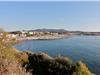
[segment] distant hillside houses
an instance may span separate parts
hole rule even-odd
[[[30,31],[25,31],[24,29],[23,31],[14,31],[14,32],[9,32],[8,36],[9,38],[26,38],[26,37],[41,37],[41,36],[59,36],[59,35],[100,35],[100,32],[64,31],[62,32],[61,30],[59,31],[59,32],[57,32],[58,30],[54,32],[54,30],[53,31],[50,31],[51,30],[47,31],[46,29],[44,32],[43,30],[30,30]],[[50,31],[50,32],[49,31]],[[61,32],[60,31],[61,31]]]
[[[36,36],[44,36],[48,35],[55,36],[59,35],[59,33],[45,32],[41,32],[33,31],[15,31],[13,32],[9,32],[9,37],[14,38],[19,37],[23,37]]]
[[[9,32],[8,35],[9,38],[22,38],[26,37],[26,32],[24,31],[12,31],[14,32]]]

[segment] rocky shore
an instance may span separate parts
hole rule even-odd
[[[53,36],[49,36],[51,35],[47,36],[36,36],[24,37],[19,37],[15,39],[18,41],[31,40],[51,40],[62,39],[66,37],[70,37],[66,35]]]

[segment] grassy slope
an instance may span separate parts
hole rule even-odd
[[[16,50],[17,49],[12,48],[11,44],[8,40],[6,36],[7,33],[4,32],[2,35],[0,33],[0,75],[28,75],[28,73],[26,73],[24,69],[22,67],[18,60],[18,58],[16,58],[16,55],[20,53]]]
[[[4,49],[0,49],[0,75],[28,75],[28,73],[26,73],[24,69],[23,69],[21,65],[18,61],[18,59],[14,56],[18,53],[15,49],[11,48],[8,48],[8,47]]]

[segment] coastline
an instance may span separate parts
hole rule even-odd
[[[67,37],[71,37],[68,35],[59,35],[57,36],[37,36],[25,37],[20,37],[16,38],[17,41],[21,41],[30,40],[51,40],[62,39]]]

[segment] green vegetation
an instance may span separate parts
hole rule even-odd
[[[69,59],[66,57],[61,56],[53,57],[49,56],[45,53],[34,53],[26,51],[21,52],[11,47],[11,45],[9,41],[7,41],[7,39],[6,34],[8,33],[3,32],[3,34],[0,33],[1,34],[0,37],[0,75],[93,75],[88,69],[85,64],[84,65],[81,61],[74,63]]]
[[[20,53],[16,50],[17,49],[12,48],[10,42],[9,43],[10,39],[9,41],[6,36],[7,36],[7,33],[6,32],[2,32],[1,34],[0,32],[0,75],[28,75],[30,74],[26,73],[25,69],[23,69],[21,65],[18,61],[18,58],[16,58],[16,55]]]
[[[44,53],[34,53],[22,52],[21,55],[25,57],[27,57],[27,59],[23,58],[25,59],[22,58],[23,62],[22,60],[23,64],[22,62],[23,67],[24,67],[27,69],[25,70],[29,72],[33,75],[93,75],[88,69],[85,64],[84,65],[81,61],[74,63],[69,59],[66,57],[59,56],[55,57],[51,57]]]

